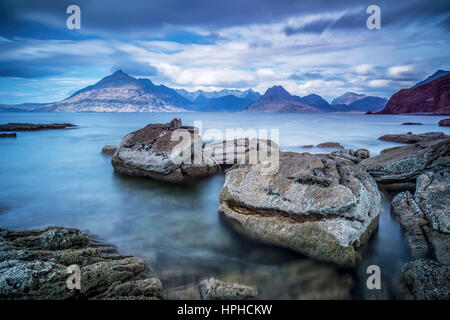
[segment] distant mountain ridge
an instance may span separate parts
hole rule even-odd
[[[348,92],[341,96],[334,99],[331,104],[317,94],[311,94],[301,97],[291,94],[281,86],[275,86],[268,89],[262,96],[257,92],[251,89],[243,91],[235,89],[225,89],[218,91],[207,92],[202,90],[191,92],[184,89],[173,89],[162,84],[156,85],[149,79],[138,79],[119,70],[94,84],[77,91],[66,99],[54,103],[11,105],[0,105],[0,112],[118,112],[254,112],[365,112],[369,111],[376,112],[384,108],[388,99]]]
[[[333,100],[333,102],[337,102],[342,101],[350,104],[330,104],[324,99],[318,95],[312,94],[301,97],[292,95],[281,86],[274,86],[266,91],[266,93],[258,100],[250,106],[244,111],[257,112],[312,112],[316,113],[321,112],[365,112],[370,111],[375,112],[384,108],[388,101],[386,98],[351,93],[351,99],[347,93]],[[344,97],[344,99],[339,98]]]
[[[235,89],[232,90],[228,89],[223,89],[219,91],[213,91],[207,92],[202,90],[198,90],[193,92],[188,91],[184,89],[175,89],[176,92],[185,98],[193,102],[201,95],[206,98],[210,98],[211,99],[216,98],[220,98],[225,96],[232,95],[236,97],[241,98],[249,99],[255,101],[261,96],[259,93],[254,91],[250,89],[243,91]]]
[[[450,74],[450,71],[443,70],[439,70],[437,71],[424,80],[417,83],[413,86],[410,88],[415,88],[422,85],[434,80],[440,77],[445,75]]]
[[[356,101],[364,98],[367,97],[367,96],[363,94],[359,94],[351,92],[346,92],[346,93],[334,99],[331,103],[333,105],[349,105],[354,102]]]

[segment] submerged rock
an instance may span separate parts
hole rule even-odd
[[[429,132],[421,134],[412,134],[411,132],[404,134],[387,134],[380,137],[378,139],[383,141],[394,142],[409,144],[415,143],[426,140],[443,139],[450,138],[450,136],[447,135],[442,132]]]
[[[0,133],[0,138],[16,138],[17,136],[17,134],[15,133]]]
[[[328,261],[347,266],[354,265],[359,256],[357,248],[366,241],[377,227],[380,208],[380,196],[376,183],[369,174],[346,161],[333,156],[289,153],[281,153],[278,172],[270,175],[261,175],[264,164],[240,166],[236,165],[227,171],[225,183],[219,195],[219,211],[229,218],[235,228],[247,236],[267,243],[285,247],[320,260]]]
[[[117,151],[118,147],[113,145],[107,145],[103,147],[101,153],[107,155],[112,155]]]
[[[440,120],[438,124],[440,125],[438,126],[450,126],[450,118],[448,118]]]
[[[221,169],[213,159],[203,152],[201,139],[194,127],[182,126],[180,119],[175,119],[167,124],[150,124],[143,128],[125,136],[121,142],[111,161],[115,171],[119,173],[134,176],[140,176],[170,182],[179,182],[194,178],[202,177],[212,175]],[[184,129],[181,131],[174,131],[178,129]],[[180,139],[178,133],[182,136]],[[175,136],[171,135],[175,132]]]
[[[325,143],[321,143],[316,146],[319,148],[343,148],[343,147],[340,143],[336,142],[323,142]]]
[[[442,139],[434,139],[421,141],[411,145],[392,148],[385,150],[380,155],[366,159],[359,163],[358,166],[364,169],[372,175],[378,183],[385,185],[389,184],[408,183],[415,183],[416,178],[421,174],[428,171],[446,171],[450,166],[450,136]]]
[[[30,230],[12,231],[0,228],[0,299],[67,299],[71,298],[82,299],[124,299],[145,298],[152,299],[162,297],[162,292],[157,279],[147,279],[151,272],[144,260],[136,257],[118,254],[115,247],[99,241],[94,237],[73,228],[50,227],[40,230]],[[66,283],[70,275],[67,268],[72,265],[78,265],[81,271],[81,290],[69,289]]]
[[[402,123],[402,125],[423,125],[423,123],[415,122],[404,122],[406,123]]]
[[[44,124],[22,123],[8,123],[6,124],[0,124],[0,131],[34,131],[38,130],[59,129],[63,129],[76,127],[77,126],[69,123],[65,123],[57,124],[59,123],[48,124]]]
[[[249,299],[257,297],[258,293],[256,289],[252,287],[235,283],[226,283],[222,281],[218,280],[214,278],[210,278],[200,282],[198,286],[201,298],[204,300],[240,300]]]
[[[419,259],[405,264],[402,270],[403,276],[403,280],[414,298],[420,300],[450,300],[450,267],[430,260]]]

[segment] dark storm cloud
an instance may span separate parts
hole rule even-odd
[[[170,26],[194,26],[214,29],[228,26],[245,25],[253,23],[269,23],[279,21],[288,17],[339,11],[353,12],[359,8],[366,7],[370,4],[378,4],[382,10],[382,23],[386,24],[411,22],[415,19],[430,18],[450,12],[450,1],[446,0],[425,1],[421,0],[411,1],[375,1],[375,3],[364,3],[354,0],[315,1],[283,0],[230,0],[226,1],[208,0],[169,0],[159,1],[137,0],[133,1],[113,0],[78,0],[74,2],[80,6],[82,15],[82,34],[96,33],[133,36],[142,36],[146,33]],[[38,27],[44,30],[46,26],[53,26],[46,31],[57,33],[66,31],[54,29],[60,26],[65,27],[66,11],[67,5],[74,4],[73,0],[65,0],[53,1],[47,0],[31,1],[4,0],[0,12],[2,23],[0,29],[1,35],[22,35],[30,32],[29,28],[20,28],[25,23],[33,23]],[[328,28],[347,28],[364,26],[364,22],[367,15],[363,9],[355,14],[346,14],[336,21],[320,20],[304,26],[302,31],[319,33]],[[300,31],[295,25],[285,30],[286,34],[291,35]]]

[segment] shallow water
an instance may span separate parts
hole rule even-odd
[[[384,299],[395,298],[395,282],[402,265],[410,259],[398,224],[390,213],[390,195],[384,193],[379,227],[365,250],[361,263],[353,270],[340,270],[328,264],[319,263],[290,251],[256,243],[234,232],[217,213],[218,194],[225,179],[221,174],[187,185],[171,185],[143,179],[120,176],[114,173],[109,158],[99,153],[105,144],[118,144],[124,135],[149,123],[169,122],[174,116],[181,117],[184,124],[191,125],[197,120],[203,120],[203,131],[214,127],[225,133],[226,128],[280,129],[280,146],[283,151],[306,151],[300,146],[334,140],[349,148],[368,148],[374,156],[385,148],[396,144],[376,140],[379,136],[388,133],[443,131],[449,134],[450,129],[438,127],[437,122],[444,117],[420,116],[277,114],[195,113],[175,114],[127,113],[123,114],[69,113],[0,113],[0,123],[15,122],[31,122],[36,123],[69,122],[79,125],[78,129],[19,132],[16,139],[0,139],[0,227],[15,229],[44,227],[48,225],[59,225],[87,230],[118,246],[120,251],[145,258],[162,280],[169,297],[195,297],[195,286],[198,281],[209,276],[239,281],[258,287],[262,298],[286,299],[343,297]],[[382,278],[382,291],[366,290],[366,267],[372,264],[380,265]],[[423,122],[423,126],[401,126],[406,121]]]

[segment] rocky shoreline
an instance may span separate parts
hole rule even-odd
[[[290,249],[327,265],[350,269],[357,265],[364,254],[364,249],[378,226],[381,197],[379,188],[394,190],[397,194],[392,201],[392,210],[404,232],[405,240],[414,260],[404,265],[402,271],[402,285],[405,289],[404,298],[427,299],[450,299],[450,185],[450,137],[442,133],[387,135],[383,138],[408,144],[386,149],[372,158],[366,149],[351,150],[342,147],[328,154],[281,152],[272,140],[242,139],[205,144],[198,135],[196,128],[182,125],[180,118],[165,124],[151,124],[124,137],[119,146],[105,146],[101,153],[112,155],[111,163],[116,173],[176,183],[182,183],[221,172],[225,173],[225,182],[219,195],[219,212],[232,227],[246,237],[259,242]],[[0,228],[0,299],[153,299],[174,298],[184,294],[197,298],[210,299],[255,299],[259,297],[258,288],[222,279],[207,278],[196,287],[164,292],[160,281],[143,259],[118,253],[115,247],[77,229],[50,227],[42,230],[12,231]],[[183,129],[187,139],[182,145],[181,152],[194,151],[202,156],[203,163],[191,163],[192,159],[181,156],[182,162],[175,162],[172,156],[181,140],[172,141],[171,136],[177,129]],[[81,268],[81,290],[69,290],[66,283],[68,266],[76,264]],[[255,164],[249,160],[260,150],[279,155],[277,172],[265,171],[274,158],[259,158]],[[350,284],[347,289],[329,298],[349,298]],[[227,144],[233,147],[224,153]],[[338,284],[349,283],[342,278]]]

